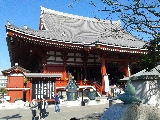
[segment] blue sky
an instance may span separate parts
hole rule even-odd
[[[98,12],[98,8],[103,7],[103,5],[101,2],[97,2],[96,5],[97,7],[92,6],[89,4],[88,3],[89,0],[84,0],[78,3],[75,3],[72,8],[67,6],[73,1],[71,0],[0,0],[0,45],[0,70],[4,70],[9,68],[11,67],[8,49],[6,41],[6,34],[5,25],[7,22],[5,21],[9,21],[10,23],[23,28],[24,25],[26,25],[30,28],[38,30],[39,25],[40,13],[40,6],[41,6],[54,10],[66,13],[75,14],[73,15],[78,15],[86,17],[90,17],[92,18],[96,16],[98,18],[105,19],[107,13],[102,12]],[[116,16],[112,16],[113,19],[111,20],[119,20]]]

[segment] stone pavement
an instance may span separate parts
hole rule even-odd
[[[98,113],[102,114],[108,107],[108,103],[104,103],[106,104],[93,105],[77,106],[60,106],[61,110],[61,112],[59,113],[54,113],[54,105],[49,105],[48,109],[47,107],[48,116],[46,116],[45,120],[70,120],[70,119],[75,117],[78,118],[83,118],[83,120],[84,120],[85,116],[96,113]],[[0,112],[0,120],[31,120],[32,115],[30,110],[29,107],[24,107],[26,108],[19,108],[5,109],[1,109]],[[37,113],[39,113],[39,110],[37,110]],[[94,119],[94,120],[96,119],[92,118],[90,119]],[[37,119],[35,120],[38,120],[38,116]]]

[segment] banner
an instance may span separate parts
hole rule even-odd
[[[109,82],[108,75],[104,75],[105,87],[105,92],[109,92]]]

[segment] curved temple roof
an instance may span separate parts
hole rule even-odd
[[[5,73],[8,74],[14,71],[17,72],[19,71],[23,73],[23,72],[26,73],[30,73],[30,71],[23,68],[17,65],[14,66],[6,70],[1,71],[4,75]]]
[[[20,28],[13,25],[9,23],[6,26],[7,29],[25,35],[36,38],[39,38],[48,41],[52,40],[55,41],[67,42],[71,43],[75,43],[83,45],[86,44],[89,46],[94,46],[96,42],[97,43],[107,46],[111,45],[114,46],[130,48],[135,48],[139,49],[143,48],[143,47],[146,42],[143,41],[138,39],[125,31],[121,28],[120,23],[119,21],[99,20],[98,20],[94,18],[89,18],[70,14],[59,12],[42,7],[41,8],[41,19],[42,23],[41,24],[41,29],[43,30],[34,30],[26,28]]]

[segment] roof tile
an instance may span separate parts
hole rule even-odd
[[[120,22],[118,21],[101,20],[99,21],[93,18],[89,18],[60,12],[41,7],[41,16],[45,30],[34,30],[26,28],[20,28],[15,26],[11,24],[6,25],[6,28],[13,31],[29,36],[31,35],[35,37],[44,39],[61,41],[62,40],[63,42],[68,41],[72,43],[75,42],[82,43],[86,43],[95,44],[96,40],[104,44],[118,45],[119,46],[127,47],[131,48],[131,47],[140,49],[144,46],[146,42],[142,41],[128,33],[122,29],[121,30]]]

